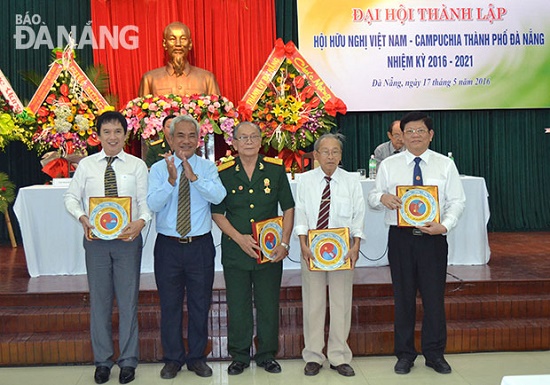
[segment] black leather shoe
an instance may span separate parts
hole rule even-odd
[[[229,365],[228,370],[228,374],[231,375],[237,375],[241,374],[244,370],[244,369],[249,367],[249,364],[237,361],[234,361]]]
[[[337,371],[340,375],[348,377],[355,376],[355,373],[352,367],[348,364],[340,364],[342,365],[335,366],[331,364],[330,368]]]
[[[313,376],[317,375],[322,367],[322,365],[318,363],[314,362],[308,362],[305,367],[304,370],[304,374],[307,376]]]
[[[414,366],[414,362],[409,360],[409,359],[404,358],[400,358],[397,362],[394,367],[394,372],[397,374],[408,374],[413,366]]]
[[[187,367],[189,371],[195,372],[198,376],[203,377],[209,377],[213,374],[212,370],[205,362],[201,361],[197,361],[192,364],[187,363]]]
[[[119,383],[122,384],[126,384],[132,382],[135,378],[135,368],[133,367],[122,367],[119,376]]]
[[[180,371],[181,367],[178,363],[173,362],[169,362],[165,364],[160,373],[161,378],[166,379],[170,379],[175,378],[178,372]]]
[[[97,384],[101,384],[105,383],[109,380],[110,374],[110,368],[105,366],[97,366],[94,375],[94,379],[96,383]]]
[[[258,364],[259,367],[263,367],[265,371],[266,371],[273,374],[280,373],[282,371],[281,367],[277,361],[273,359],[271,359],[266,361],[259,363]]]
[[[433,360],[426,360],[425,364],[426,364],[427,367],[431,367],[432,368],[437,372],[441,374],[448,374],[452,371],[451,367],[448,363],[443,357],[440,357]]]

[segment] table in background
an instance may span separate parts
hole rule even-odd
[[[73,275],[86,274],[83,243],[83,232],[81,224],[64,209],[63,195],[67,188],[47,185],[38,185],[21,188],[14,205],[14,211],[20,224],[28,270],[31,277],[43,275]],[[489,218],[488,194],[484,179],[479,177],[461,176],[467,199],[466,206],[457,226],[449,235],[449,265],[479,265],[489,262],[490,254],[487,233],[487,225]],[[388,230],[384,223],[384,212],[371,210],[367,205],[365,220],[365,231],[367,239],[362,242],[361,253],[357,266],[383,266],[388,264],[387,253],[387,236]],[[156,234],[154,223],[143,230],[144,245],[141,272],[153,272],[153,251]],[[290,258],[284,259],[284,269],[299,269],[299,239],[293,235],[290,244]],[[213,222],[213,235],[216,248],[216,270],[222,270],[221,262],[220,230]],[[371,180],[361,180],[365,200],[375,182]],[[294,194],[296,187],[296,181],[291,181],[291,187]]]

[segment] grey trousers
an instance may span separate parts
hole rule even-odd
[[[114,351],[112,332],[112,321],[113,301],[116,297],[119,314],[119,347],[120,353],[117,362],[120,367],[137,367],[139,357],[138,322],[137,314],[142,246],[142,235],[130,243],[119,240],[105,240],[83,241],[86,254],[87,275],[90,294],[90,322],[91,340],[94,357],[94,365],[112,367],[114,363],[113,359]]]

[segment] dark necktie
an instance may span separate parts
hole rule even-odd
[[[180,235],[182,237],[186,236],[190,231],[191,229],[190,208],[190,190],[189,181],[184,173],[184,169],[182,169],[179,182],[178,203],[177,221],[176,226],[176,230]]]
[[[392,153],[395,154],[397,154],[401,151],[397,150],[396,150]]]
[[[422,172],[420,167],[420,163],[422,159],[419,157],[414,158],[415,163],[413,177],[413,185],[419,185],[419,186],[423,185]]]
[[[117,157],[107,157],[107,165],[105,170],[104,181],[104,189],[106,197],[114,197],[118,196],[117,187],[116,177],[113,167],[112,169],[112,164]]]
[[[326,185],[322,194],[317,224],[317,229],[327,229],[329,223],[330,201],[330,184],[331,178],[325,175]]]

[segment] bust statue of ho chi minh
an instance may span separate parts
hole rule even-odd
[[[190,65],[188,59],[189,52],[193,48],[193,44],[189,27],[180,22],[173,22],[166,26],[164,30],[162,44],[168,56],[168,61],[166,66],[149,71],[144,74],[141,80],[139,91],[139,96],[144,96],[148,94],[159,95],[172,94],[181,95],[204,94],[220,94],[219,87],[214,75],[209,71]]]

